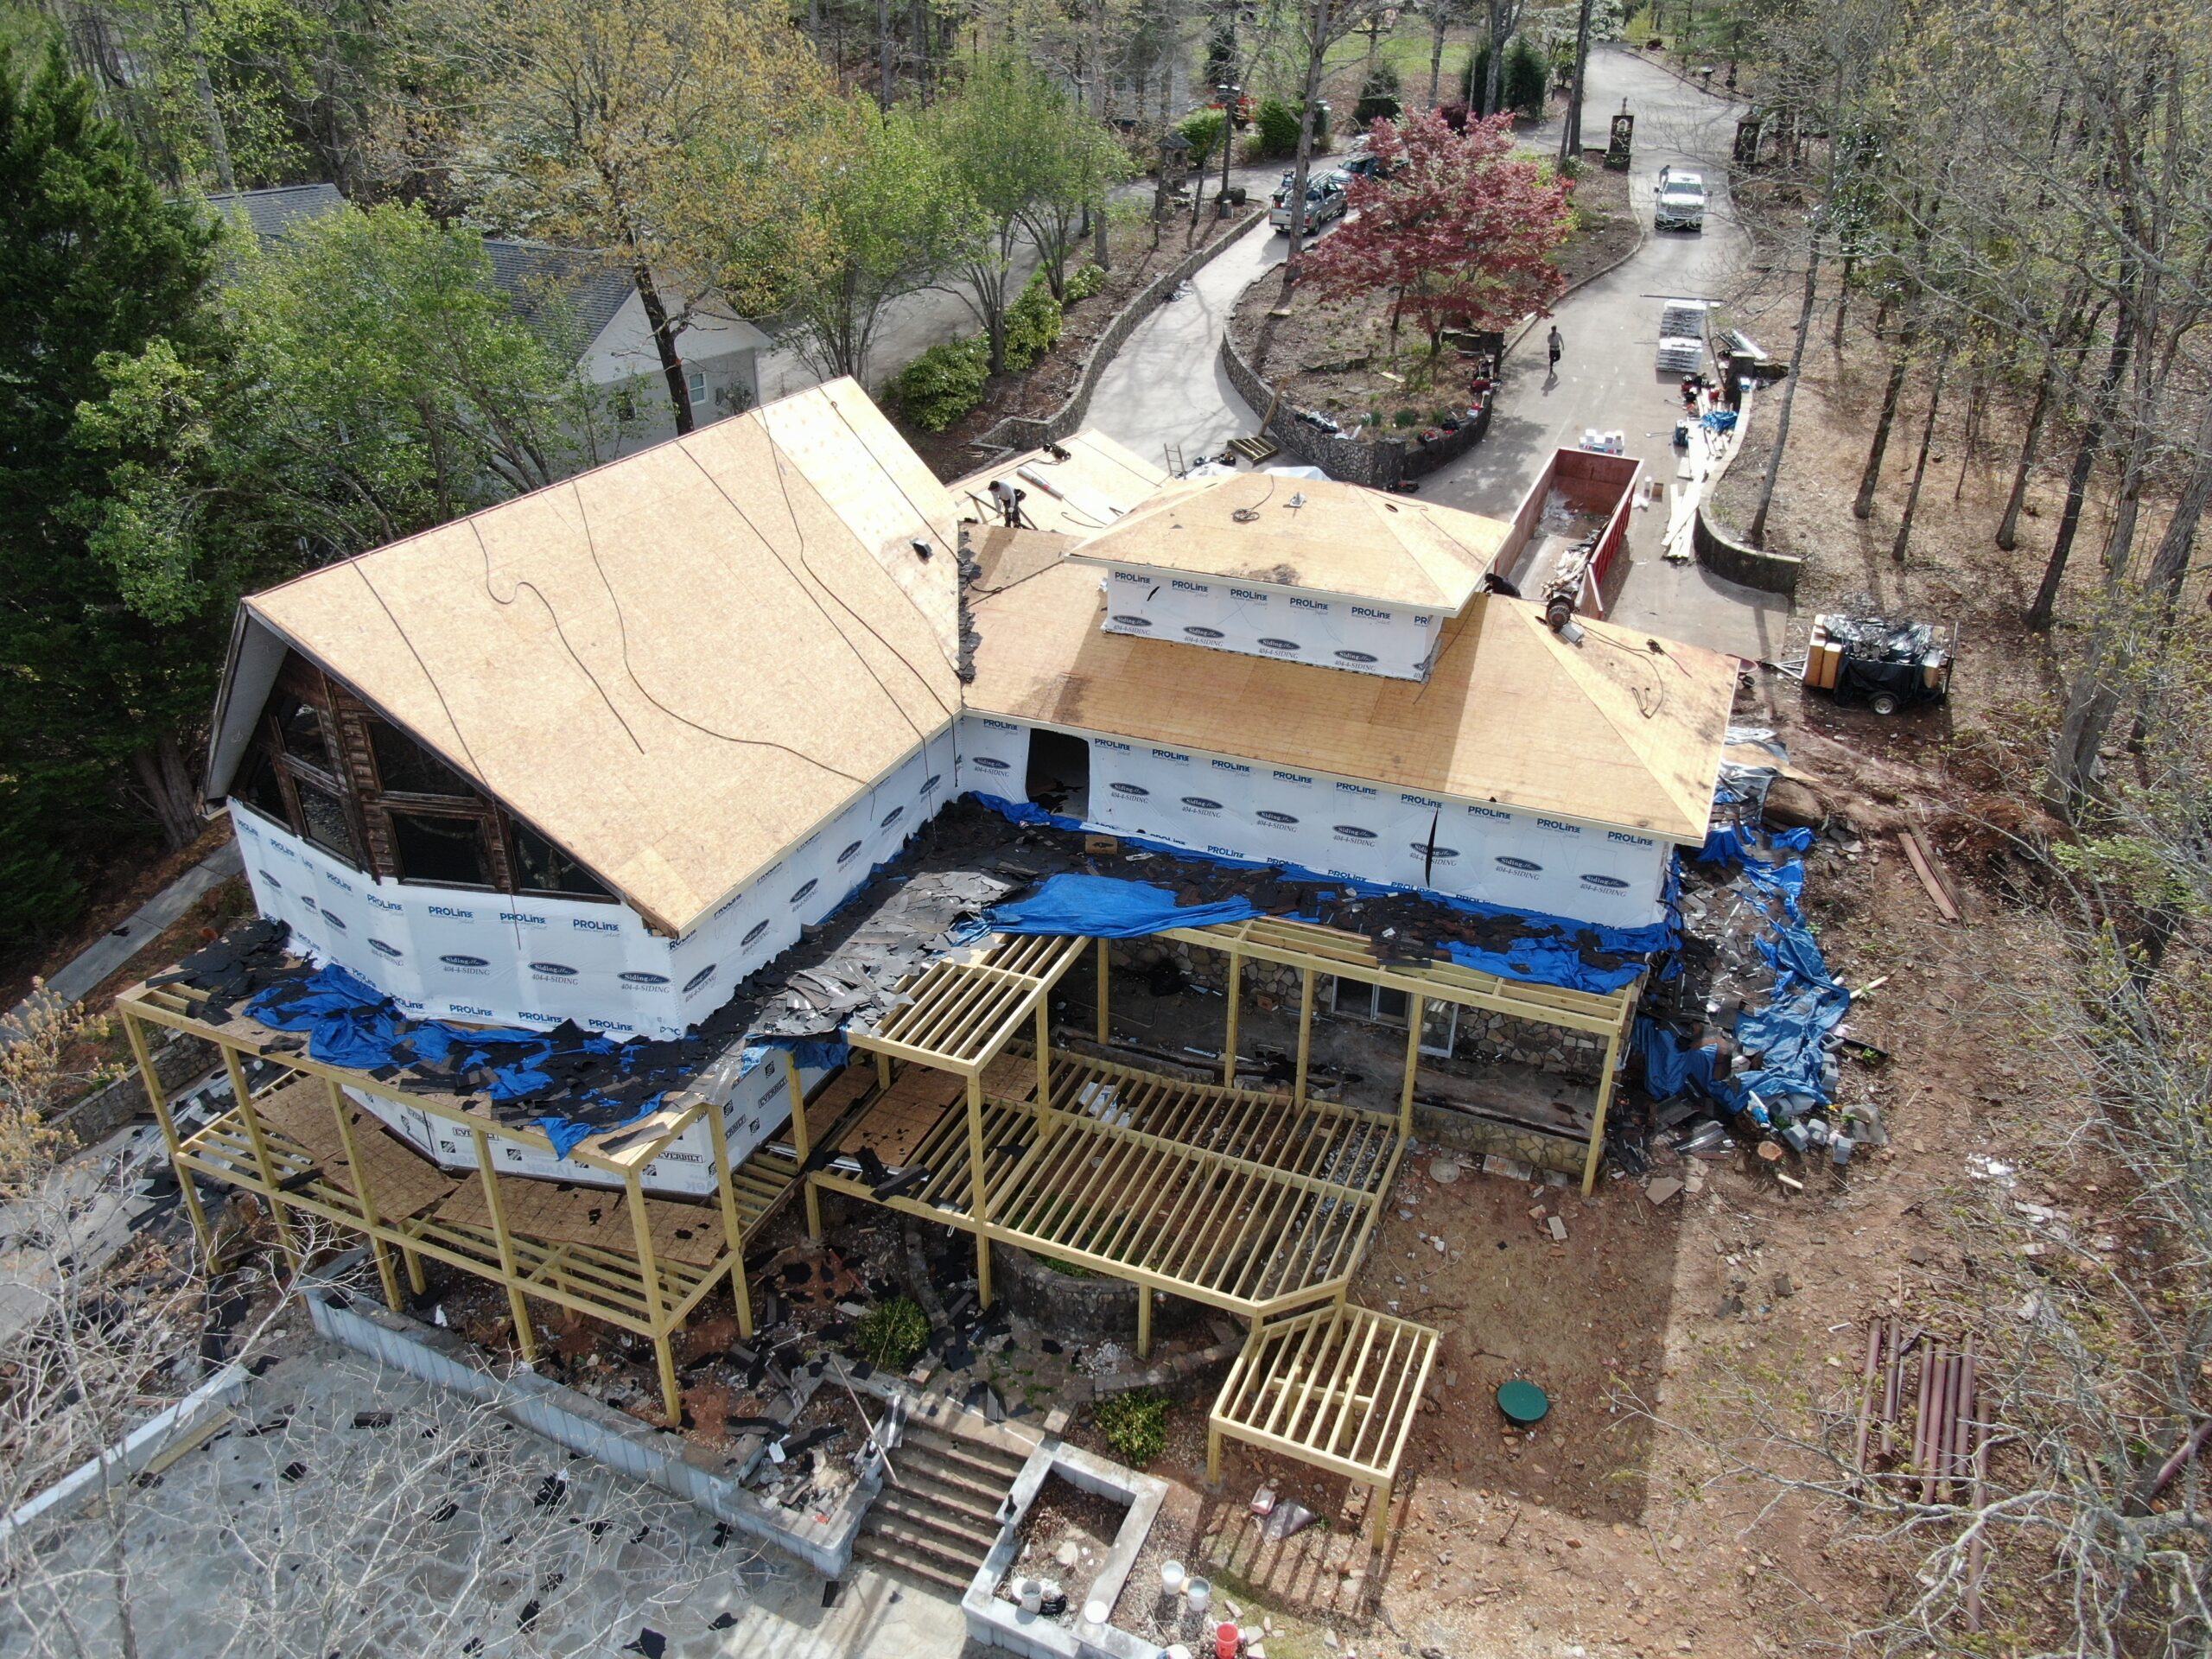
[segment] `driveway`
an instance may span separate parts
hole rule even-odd
[[[1617,45],[1592,53],[1584,142],[1599,143],[1624,99],[1637,118],[1630,199],[1638,215],[1648,215],[1660,168],[1672,163],[1701,171],[1712,196],[1702,233],[1655,232],[1628,262],[1562,301],[1554,318],[1566,346],[1557,377],[1548,374],[1541,325],[1509,356],[1490,433],[1472,452],[1421,481],[1422,497],[1497,518],[1509,517],[1554,448],[1573,447],[1586,427],[1624,431],[1626,452],[1644,461],[1647,475],[1671,484],[1676,474],[1671,429],[1680,412],[1677,377],[1661,374],[1655,365],[1661,304],[1666,297],[1719,298],[1738,277],[1751,246],[1734,219],[1726,171],[1739,106],[1690,86]],[[1627,572],[1609,614],[1620,623],[1756,659],[1778,657],[1789,607],[1785,599],[1721,581],[1696,564],[1669,565],[1659,555],[1667,518],[1663,500],[1632,516]],[[1548,152],[1555,149],[1559,126],[1553,122],[1529,141]],[[1787,347],[1777,325],[1764,325],[1761,343],[1774,352]]]

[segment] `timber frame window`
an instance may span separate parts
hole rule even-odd
[[[464,775],[295,652],[287,657],[230,795],[359,870],[410,884],[613,902],[615,895],[549,840],[503,810]]]

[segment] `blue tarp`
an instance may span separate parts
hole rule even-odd
[[[1642,958],[1668,948],[1675,939],[1672,920],[1635,929],[1611,928],[1431,893],[1420,897],[1464,916],[1516,921],[1528,931],[1502,951],[1448,939],[1439,946],[1457,964],[1514,980],[1603,993],[1632,983],[1643,966]],[[1027,899],[992,907],[982,925],[1001,932],[1127,938],[1179,927],[1198,927],[1246,919],[1263,913],[1242,895],[1214,903],[1178,906],[1172,891],[1154,884],[1099,875],[1065,874],[1052,876]],[[1320,898],[1403,896],[1410,891],[1319,875],[1294,868],[1251,863],[1239,868],[1281,868],[1285,880],[1317,883]],[[1582,954],[1586,943],[1605,954],[1629,958],[1614,966],[1592,964]],[[1164,847],[1162,852],[1194,861],[1238,864],[1235,861]]]
[[[1649,1018],[1639,1018],[1630,1041],[1645,1063],[1648,1087],[1661,1100],[1688,1091],[1714,1100],[1733,1113],[1745,1110],[1755,1094],[1764,1103],[1781,1103],[1796,1096],[1827,1104],[1834,1098],[1825,1079],[1827,1044],[1850,1007],[1850,993],[1833,977],[1800,906],[1806,874],[1802,859],[1789,855],[1810,849],[1814,832],[1800,827],[1764,838],[1755,830],[1728,828],[1712,830],[1699,856],[1702,861],[1739,868],[1734,884],[1767,918],[1770,933],[1755,943],[1775,975],[1765,1005],[1739,1015],[1733,1034],[1741,1052],[1758,1056],[1758,1068],[1716,1079],[1717,1051],[1712,1045],[1685,1050],[1673,1031]]]
[[[1239,897],[1215,903],[1179,907],[1174,892],[1152,884],[1091,874],[1062,874],[1049,877],[1030,899],[992,907],[988,920],[995,931],[1020,934],[1066,935],[1109,938],[1132,938],[1179,927],[1201,927],[1249,919],[1262,913],[1249,899]]]
[[[414,1059],[465,1071],[493,1058],[488,1045],[526,1046],[495,1067],[485,1091],[493,1100],[515,1099],[550,1085],[555,1079],[542,1067],[562,1053],[617,1054],[621,1046],[604,1037],[588,1036],[558,1044],[543,1032],[515,1028],[468,1028],[437,1021],[410,1021],[382,993],[341,966],[332,963],[301,982],[271,988],[250,1001],[245,1011],[272,1029],[306,1033],[310,1058],[365,1071],[409,1062],[406,1055],[394,1056],[403,1046]],[[588,1124],[554,1115],[536,1119],[562,1158],[587,1136],[636,1122],[656,1109],[664,1096],[657,1093],[620,1122]]]

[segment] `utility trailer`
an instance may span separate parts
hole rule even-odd
[[[1947,699],[1959,626],[1823,613],[1814,619],[1804,675],[1806,687],[1829,691],[1840,702],[1859,702],[1882,715]]]

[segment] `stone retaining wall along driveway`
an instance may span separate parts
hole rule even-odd
[[[1032,449],[1062,440],[1081,429],[1100,378],[1130,334],[1170,294],[1239,239],[1258,216],[1255,213],[1230,226],[1211,241],[1191,253],[1134,296],[1090,349],[1073,390],[1060,407],[1047,417],[1007,416],[976,441],[978,448]]]

